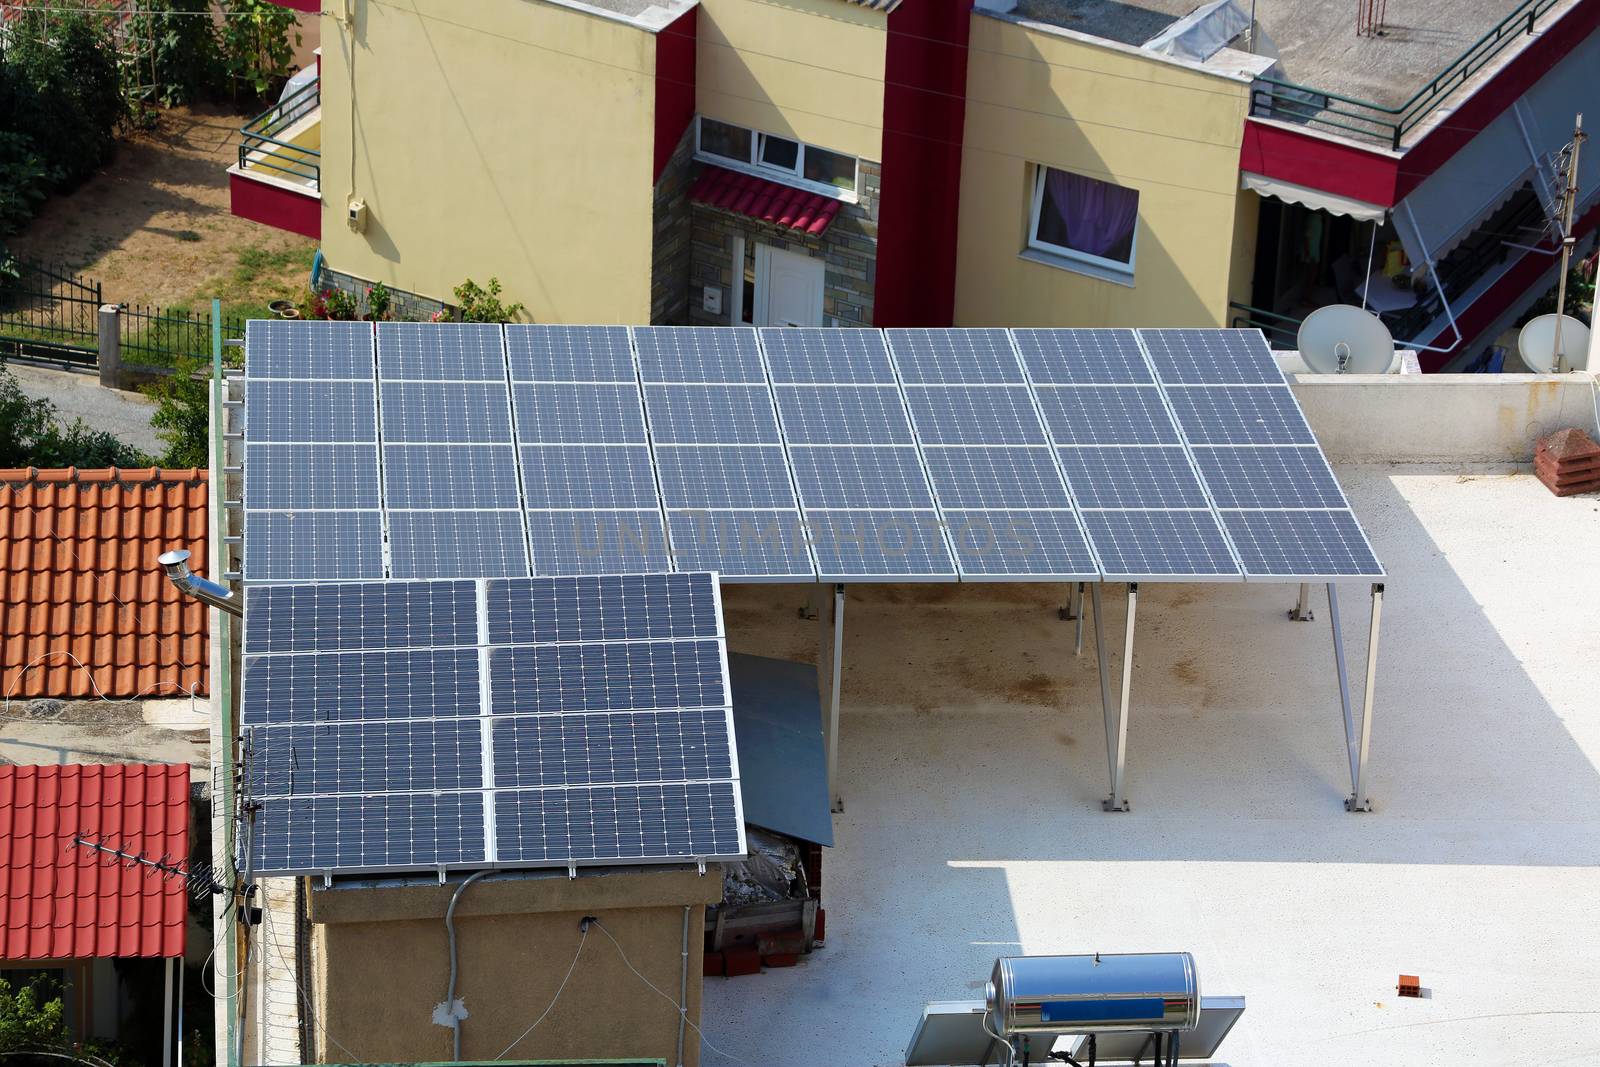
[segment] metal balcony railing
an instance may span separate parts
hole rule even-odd
[[[1230,325],[1234,328],[1256,328],[1262,331],[1270,347],[1275,349],[1294,350],[1298,348],[1298,329],[1301,319],[1257,308],[1237,302],[1230,302],[1229,307],[1232,314]]]
[[[1251,115],[1331,128],[1357,137],[1379,141],[1398,151],[1405,134],[1422,123],[1435,107],[1519,38],[1533,34],[1540,18],[1557,6],[1562,0],[1523,0],[1509,14],[1407,100],[1393,108],[1301,84],[1261,77],[1252,86]]]
[[[320,79],[316,79],[297,90],[241,127],[238,151],[238,164],[241,171],[256,169],[272,172],[283,177],[317,186],[320,182],[320,151],[282,140],[278,136],[304,118],[317,112],[320,107]]]

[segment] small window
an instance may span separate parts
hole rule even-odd
[[[708,119],[702,118],[700,122],[699,151],[747,164],[751,161],[752,132],[748,129]]]
[[[763,133],[760,137],[760,155],[759,162],[763,165],[793,173],[798,171],[799,144],[794,141]]]
[[[1139,192],[1112,183],[1040,165],[1037,169],[1029,242],[1030,247],[1127,272],[1133,271]]]
[[[843,191],[854,192],[856,185],[856,159],[807,144],[804,155],[804,178],[809,181],[832,186]]]

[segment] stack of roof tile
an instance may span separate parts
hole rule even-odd
[[[135,764],[131,765],[0,766],[0,961],[121,957],[175,957],[184,955],[186,896],[185,881],[72,843],[75,836],[150,858],[185,865],[188,859],[190,772],[188,766]]]
[[[208,608],[180,594],[157,567],[157,556],[166,549],[188,548],[196,573],[203,572],[207,553],[207,472],[198,469],[86,470],[0,469],[0,693],[10,698],[169,697],[208,692]]]
[[[1535,452],[1535,469],[1537,477],[1556,495],[1561,497],[1600,490],[1600,446],[1581,429],[1568,428],[1547,436],[1538,442]]]

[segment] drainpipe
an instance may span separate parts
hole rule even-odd
[[[443,1008],[449,1015],[453,1038],[453,1059],[459,1062],[461,1058],[461,1014],[456,1010],[457,948],[453,917],[457,904],[467,887],[477,880],[493,872],[484,870],[473,873],[462,881],[452,895],[445,918],[449,943],[450,973],[446,999]]]
[[[242,617],[242,599],[232,589],[191,573],[187,563],[192,554],[187,550],[180,549],[163,553],[158,558],[158,562],[174,585],[183,593],[236,616]]]
[[[691,911],[691,905],[685,905],[683,911],[682,942],[682,965],[680,982],[679,1015],[676,1052],[676,1067],[684,1067],[685,1026],[687,1015],[687,992],[689,961],[689,938]]]

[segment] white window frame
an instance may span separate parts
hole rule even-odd
[[[767,132],[714,118],[715,122],[747,131],[750,135],[750,156],[741,160],[711,152],[702,147],[702,126],[707,116],[697,115],[695,125],[695,159],[761,177],[850,203],[858,203],[861,171],[859,157],[820,146],[808,146],[853,160],[855,167],[855,182],[849,190],[833,185],[809,180],[804,177],[807,143],[797,138]],[[768,136],[795,143],[798,147],[794,169],[784,168],[761,162],[761,142]]]
[[[1051,169],[1099,181],[1107,179],[1041,163],[1034,163],[1034,187],[1027,234],[1027,248],[1051,256],[1076,261],[1096,269],[1093,273],[1108,272],[1128,278],[1134,276],[1140,225],[1137,209],[1130,244],[1129,257],[1126,262],[1096,255],[1038,239],[1037,235],[1041,216],[1047,170]],[[1138,195],[1139,191],[1115,182],[1107,182],[1129,190]]]

